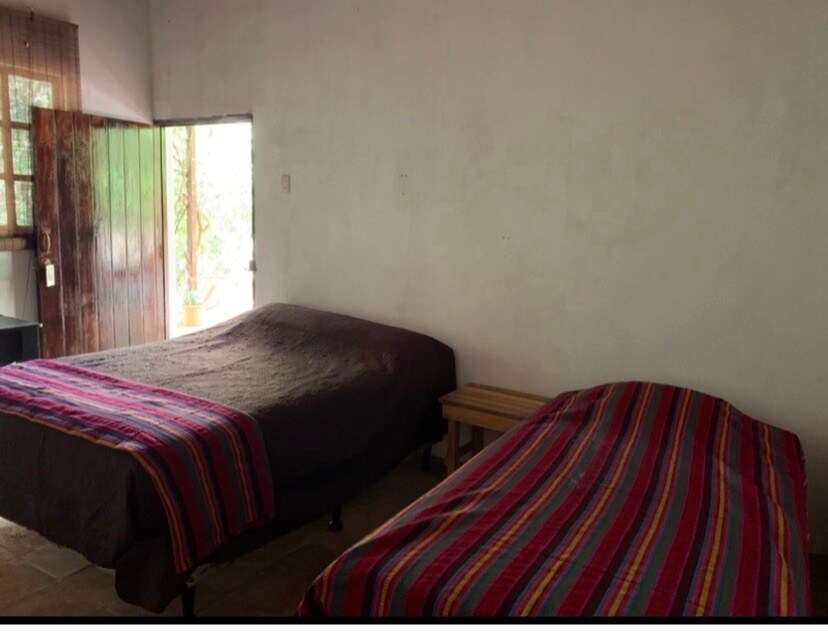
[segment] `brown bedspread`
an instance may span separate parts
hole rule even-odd
[[[385,474],[415,448],[440,439],[443,429],[437,398],[455,387],[454,355],[450,348],[427,336],[358,319],[285,304],[266,305],[213,328],[174,340],[114,351],[70,357],[64,361],[115,376],[164,387],[218,401],[252,415],[261,427],[273,477],[277,519],[270,526],[243,535],[220,551],[216,559],[228,559],[319,516]],[[125,600],[155,611],[161,611],[182,589],[187,575],[177,575],[173,569],[164,513],[147,473],[129,456],[14,417],[0,415],[0,515],[37,531],[58,544],[75,549],[99,566],[115,568],[117,593]]]

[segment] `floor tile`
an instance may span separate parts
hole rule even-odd
[[[7,520],[0,518],[0,544],[5,549],[17,556],[22,556],[43,546],[50,542],[37,533]]]
[[[0,564],[12,561],[18,556],[16,556],[8,550],[1,546],[0,547]]]
[[[53,583],[43,589],[27,595],[15,603],[8,606],[3,612],[7,616],[104,616],[108,614],[105,609],[91,602],[80,592],[58,583]]]
[[[226,594],[247,581],[260,575],[263,569],[258,567],[233,563],[219,566],[213,569],[206,575],[198,581],[198,586],[204,585],[221,594]]]
[[[198,611],[198,616],[205,617],[249,617],[264,616],[266,613],[253,608],[247,603],[230,596],[225,595],[202,611]]]
[[[23,556],[22,561],[41,570],[56,579],[62,579],[90,565],[88,561],[83,556],[76,552],[66,548],[59,547],[50,543],[48,543]]]
[[[29,595],[54,583],[54,579],[39,570],[17,560],[14,560],[0,564],[0,612],[6,612],[11,605]]]
[[[114,583],[114,576],[109,572],[91,565],[85,567],[67,576],[60,581],[61,585],[70,587],[82,593],[89,602],[108,610],[119,610],[121,604],[133,608],[125,603],[117,596]]]
[[[304,592],[293,568],[285,563],[281,562],[268,568],[266,572],[249,579],[232,591],[229,596],[238,601],[246,603],[253,609],[271,615],[279,615],[287,608],[295,608]]]

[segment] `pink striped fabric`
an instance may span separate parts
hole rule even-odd
[[[342,555],[317,578],[300,606],[300,614],[310,616],[588,616],[804,615],[810,611],[810,592],[807,562],[806,482],[801,447],[796,436],[748,417],[723,400],[686,389],[649,383],[633,382],[611,384],[561,395],[504,436],[458,472]]]
[[[154,484],[166,513],[171,539],[176,571],[183,573],[205,560],[233,535],[271,520],[274,515],[274,500],[269,466],[260,430],[255,420],[242,412],[214,402],[157,387],[134,383],[56,361],[38,360],[0,368],[0,410],[104,446],[129,452],[148,473]]]

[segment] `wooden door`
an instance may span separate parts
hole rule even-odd
[[[163,216],[161,169],[162,146],[159,128],[73,112],[33,108],[34,173],[35,177],[34,221],[37,238],[38,289],[43,357],[52,358],[128,346],[165,339],[166,335]],[[46,266],[54,265],[54,285],[47,283]]]

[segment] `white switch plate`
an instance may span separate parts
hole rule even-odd
[[[291,179],[290,175],[281,175],[281,191],[284,193],[289,193],[291,189]]]
[[[46,287],[53,287],[55,284],[55,265],[50,263],[45,266]]]

